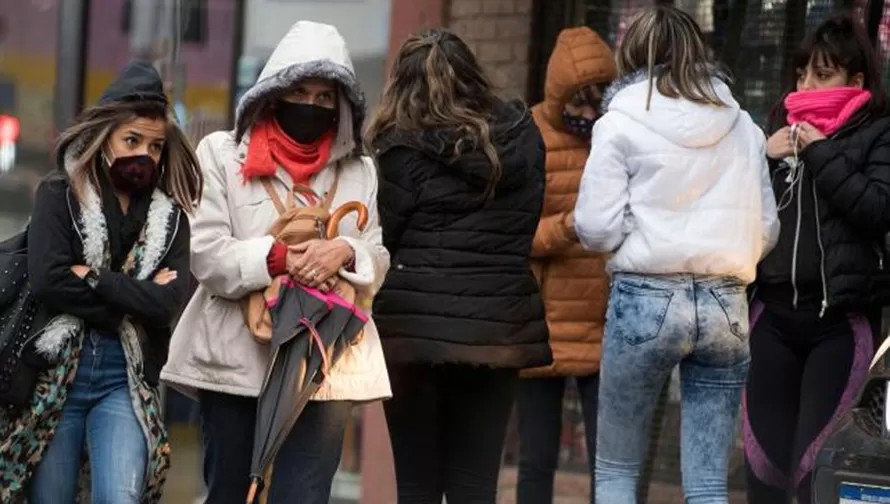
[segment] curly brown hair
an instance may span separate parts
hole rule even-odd
[[[366,151],[374,153],[373,144],[386,134],[397,132],[440,130],[456,131],[460,139],[454,146],[455,156],[466,150],[467,143],[482,150],[491,164],[491,176],[483,197],[490,198],[503,173],[503,169],[491,136],[491,125],[496,107],[502,103],[471,50],[458,36],[444,29],[434,28],[412,35],[401,46],[390,71],[390,75],[379,104],[366,130],[365,143]]]

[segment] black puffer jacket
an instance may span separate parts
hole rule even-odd
[[[782,163],[774,164],[774,191],[781,204],[785,194],[787,208],[780,212],[782,232],[778,245],[760,265],[758,277],[758,296],[765,301],[792,305],[796,294],[799,304],[820,304],[825,308],[860,309],[885,296],[883,284],[885,261],[885,236],[890,230],[890,118],[854,120],[831,138],[814,143],[800,153],[800,159],[804,164],[803,178],[791,195],[787,177],[789,168]]]
[[[378,203],[385,245],[390,252],[393,266],[374,303],[374,315],[389,362],[463,363],[504,368],[522,368],[548,364],[552,361],[542,301],[528,262],[528,258],[543,202],[544,182],[544,142],[528,111],[520,104],[504,104],[498,111],[491,132],[504,172],[491,201],[482,198],[489,179],[490,165],[481,150],[474,149],[453,157],[456,136],[446,131],[389,134],[379,139],[374,146],[381,175]]]

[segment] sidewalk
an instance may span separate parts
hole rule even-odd
[[[200,442],[197,428],[176,426],[172,428],[170,433],[174,448],[172,454],[172,466],[167,483],[163,504],[193,504],[200,491]],[[582,473],[559,471],[556,478],[554,504],[589,504],[589,477]],[[648,504],[684,504],[682,493],[677,485],[656,482],[651,485]],[[505,467],[501,472],[498,494],[498,504],[515,504],[517,475],[516,467]],[[340,494],[354,494],[350,497],[356,497],[358,481],[349,481],[339,478],[337,486]],[[733,492],[730,497],[730,504],[746,504],[744,492]],[[332,502],[349,502],[349,499],[332,499]],[[346,486],[350,487],[348,492],[343,491]]]
[[[556,479],[554,493],[554,504],[589,504],[589,478],[586,474],[578,473],[558,472]],[[684,504],[684,499],[679,486],[655,482],[650,488],[649,498],[647,504]],[[498,495],[498,504],[515,504],[517,473],[516,468],[504,468],[501,473]],[[733,492],[730,496],[730,504],[746,504],[744,492]]]

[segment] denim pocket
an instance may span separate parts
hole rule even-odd
[[[726,286],[710,288],[711,292],[725,314],[730,331],[737,337],[743,340],[747,340],[749,331],[748,306],[746,290],[743,286]]]
[[[631,345],[639,345],[656,338],[661,329],[674,292],[639,284],[616,281],[613,286],[607,316],[607,327],[608,337],[618,336]]]

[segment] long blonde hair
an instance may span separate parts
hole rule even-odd
[[[718,96],[711,79],[714,75],[714,63],[704,42],[701,28],[689,14],[670,5],[657,5],[642,12],[630,24],[616,54],[616,62],[620,76],[625,76],[644,69],[648,72],[649,85],[646,108],[649,109],[654,84],[660,94],[673,98],[683,98],[696,103],[725,107],[727,103]],[[721,76],[728,79],[725,73],[721,72]]]
[[[65,170],[67,161],[73,160],[74,166],[70,171],[71,187],[77,199],[82,203],[87,185],[101,192],[97,170],[97,159],[113,131],[121,125],[138,118],[164,119],[167,123],[165,144],[159,167],[163,172],[157,185],[187,212],[192,213],[200,200],[203,187],[203,176],[195,153],[184,133],[178,126],[165,106],[159,102],[141,101],[122,101],[94,106],[83,111],[69,128],[60,134],[56,147],[56,157],[61,169]]]
[[[454,156],[468,148],[481,148],[491,165],[491,176],[483,197],[490,198],[503,173],[503,168],[491,137],[491,125],[496,107],[502,102],[495,94],[489,81],[471,50],[458,36],[444,29],[436,28],[412,35],[401,46],[393,64],[379,105],[366,130],[365,145],[368,152],[374,152],[373,144],[387,133],[412,131],[419,132],[438,129],[458,132],[460,140],[454,145]]]

